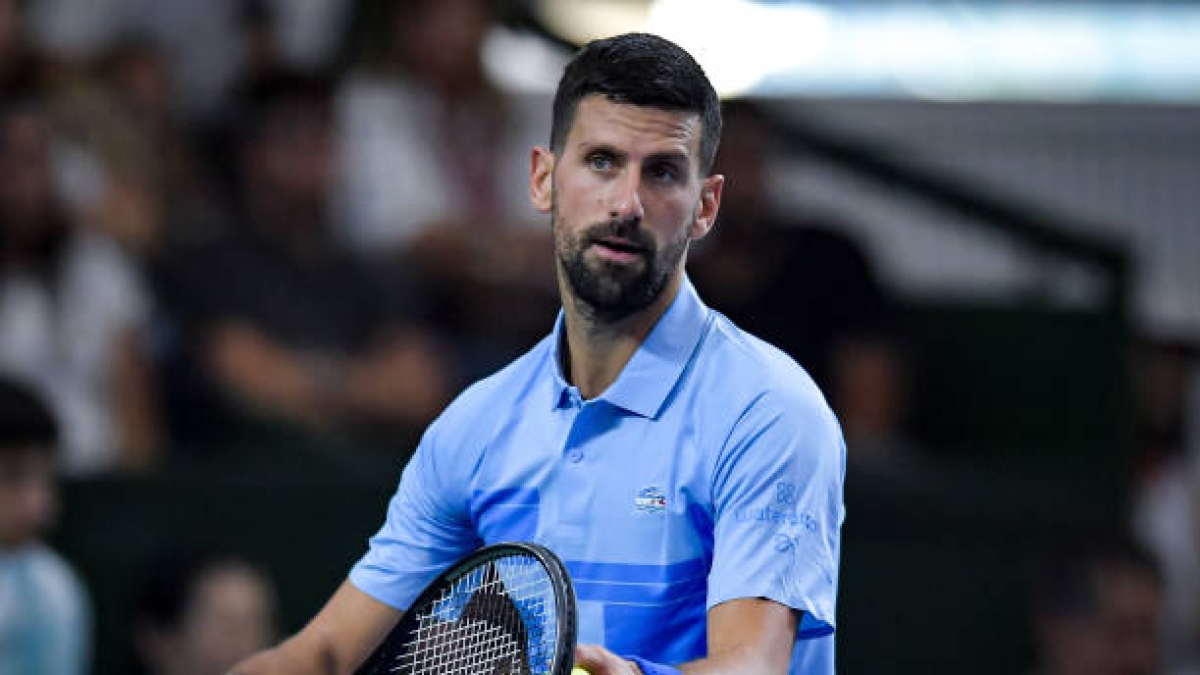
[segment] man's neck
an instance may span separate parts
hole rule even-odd
[[[597,316],[569,291],[565,282],[560,283],[564,307],[565,341],[562,367],[567,380],[577,387],[584,399],[592,399],[603,393],[617,378],[678,294],[681,284],[681,272],[672,277],[657,299],[644,309],[617,320],[609,321]]]

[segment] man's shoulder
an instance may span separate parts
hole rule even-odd
[[[521,408],[545,384],[546,368],[550,365],[552,337],[548,336],[529,350],[496,372],[473,383],[460,393],[442,414],[442,418],[457,421],[468,421],[484,412],[494,416],[497,412]]]
[[[844,466],[845,446],[839,422],[823,394],[802,366],[780,349],[738,328],[725,317],[718,315],[698,367],[701,373],[695,388],[698,396],[708,396],[703,408],[714,414],[705,415],[718,449],[716,468],[718,475],[771,474],[771,467],[800,466],[810,473],[823,466],[829,476],[837,476]]]
[[[700,377],[720,381],[723,393],[750,400],[773,400],[827,407],[824,396],[807,371],[783,350],[740,328],[719,312],[714,312],[715,318],[712,329],[701,354]]]

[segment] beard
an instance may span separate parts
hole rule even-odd
[[[594,319],[612,323],[648,307],[659,298],[686,252],[688,240],[685,232],[659,250],[652,237],[634,221],[628,219],[611,221],[595,224],[572,236],[565,231],[555,207],[552,219],[557,260],[575,298]],[[609,237],[619,237],[631,243],[642,261],[625,264],[586,256],[587,250],[598,242]]]

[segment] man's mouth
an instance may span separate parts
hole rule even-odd
[[[624,264],[634,262],[643,256],[645,249],[628,239],[617,237],[605,237],[592,241],[600,257],[609,261]]]

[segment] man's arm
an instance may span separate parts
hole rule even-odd
[[[274,674],[323,675],[337,675],[353,672],[370,654],[399,620],[402,613],[360,591],[347,581],[343,583],[315,618],[300,632],[274,648],[260,653],[234,667],[230,675],[270,675]]]
[[[706,658],[676,666],[684,675],[785,675],[788,671],[797,628],[798,612],[772,600],[747,598],[732,600],[713,607],[707,614],[708,654]],[[576,664],[586,669],[593,675],[635,675],[639,672],[632,663],[597,645],[582,645],[577,649]]]
[[[707,614],[708,646],[708,657],[679,667],[686,675],[753,674],[784,674],[788,671],[797,632],[798,612],[777,602],[759,598],[730,600],[712,608]]]

